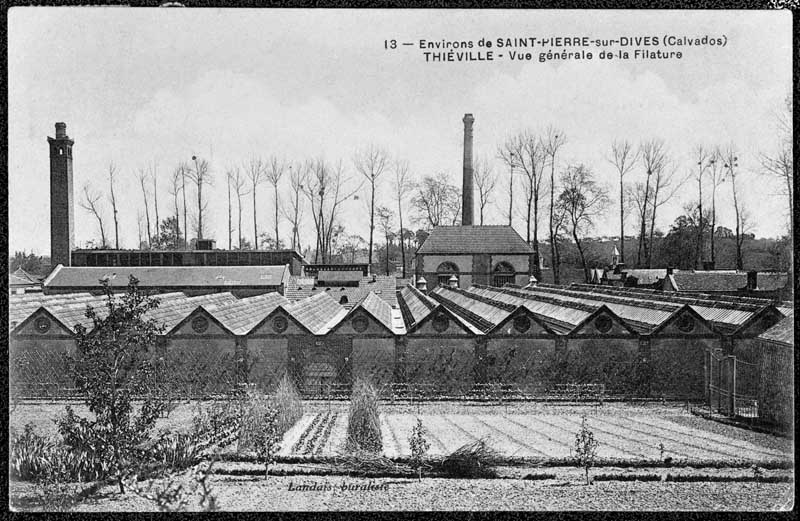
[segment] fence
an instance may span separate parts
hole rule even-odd
[[[706,403],[711,411],[731,417],[748,418],[758,418],[758,390],[760,374],[758,365],[744,361],[732,355],[724,355],[721,350],[708,350],[706,354],[705,366],[706,374]]]

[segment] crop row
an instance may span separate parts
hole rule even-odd
[[[321,435],[319,439],[316,443],[313,454],[317,455],[321,453],[323,448],[326,444],[330,436],[330,434],[334,426],[339,415],[338,411],[333,413],[326,416],[324,428],[320,429]]]
[[[322,418],[321,422],[317,424],[316,428],[308,439],[306,445],[300,453],[310,455],[315,453],[324,429],[326,428],[333,415],[330,411],[327,411]]]
[[[314,417],[313,421],[309,424],[292,447],[292,454],[298,454],[305,453],[310,445],[306,442],[309,436],[316,432],[324,417],[323,413],[317,413]]]
[[[740,450],[730,450],[729,452],[738,456],[742,450],[767,456],[783,456],[780,452],[772,450],[744,441],[731,438],[699,429],[684,426],[665,420],[657,419],[653,422],[646,421],[639,417],[628,417],[627,420],[643,425],[647,426],[647,428],[670,432],[683,437],[698,438],[718,446],[729,447]]]

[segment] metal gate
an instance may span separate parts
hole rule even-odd
[[[720,349],[706,352],[705,361],[706,393],[706,402],[711,411],[731,417],[745,417],[754,418],[758,417],[758,408],[757,397],[759,381],[758,365],[751,363],[745,362],[732,355],[724,355]]]

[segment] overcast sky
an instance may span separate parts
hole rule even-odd
[[[568,136],[557,166],[584,162],[616,196],[614,168],[607,160],[613,139],[664,139],[681,175],[693,167],[692,146],[737,144],[742,175],[751,177],[743,196],[754,217],[757,237],[785,234],[787,211],[776,184],[758,176],[758,152],[772,152],[777,147],[776,116],[791,88],[791,16],[789,12],[646,11],[369,11],[129,9],[113,8],[12,8],[9,13],[9,249],[49,254],[49,169],[47,136],[54,136],[54,122],[66,121],[69,136],[74,139],[75,199],[86,182],[107,193],[106,167],[111,160],[120,168],[120,246],[136,247],[136,215],[143,201],[134,177],[137,169],[155,161],[160,178],[159,213],[163,219],[171,207],[166,178],[177,163],[197,155],[210,161],[216,180],[211,196],[208,235],[227,248],[227,199],[223,172],[254,154],[297,160],[318,157],[343,162],[351,174],[355,149],[371,142],[385,148],[392,156],[408,160],[415,177],[444,171],[460,184],[464,112],[475,114],[475,154],[493,160],[500,180],[486,224],[504,224],[508,171],[495,160],[497,146],[511,133],[528,128],[538,131],[553,123]],[[727,35],[726,47],[672,47],[683,52],[681,61],[599,61],[593,61],[428,63],[415,46],[386,51],[383,40],[473,40],[503,37],[589,36],[595,38]],[[696,183],[688,183],[676,199],[662,209],[656,227],[666,230],[696,191]],[[363,199],[346,203],[342,217],[347,231],[368,236]],[[94,219],[75,205],[77,245],[99,236]],[[259,192],[260,232],[273,229],[274,210],[268,185]],[[718,224],[734,228],[728,186],[724,184],[718,202]],[[618,233],[618,214],[612,208],[592,233],[605,236]],[[109,202],[105,202],[108,235],[113,235]],[[303,244],[313,243],[313,228],[309,221]],[[513,225],[524,236],[524,221],[520,216]],[[251,207],[246,206],[243,222],[252,223]],[[290,226],[282,221],[281,234],[288,239]],[[644,175],[637,167],[630,180]],[[252,224],[243,231],[252,240]]]

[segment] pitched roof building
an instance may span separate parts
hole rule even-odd
[[[416,279],[425,278],[429,290],[439,285],[447,285],[451,277],[455,275],[458,287],[466,288],[474,284],[481,284],[501,286],[507,283],[525,285],[533,271],[533,250],[511,226],[436,226],[417,251],[413,262]]]

